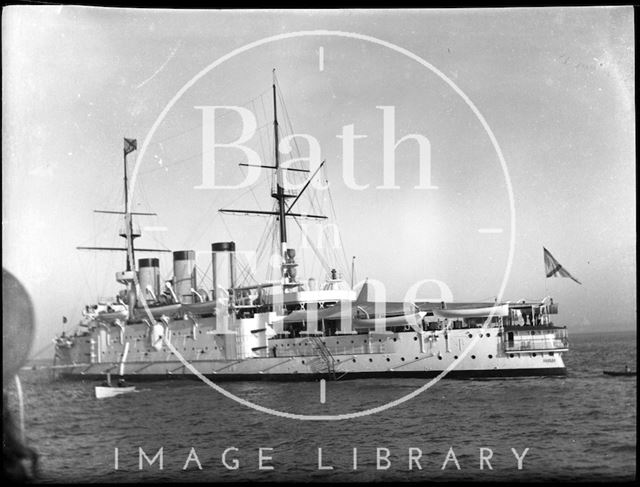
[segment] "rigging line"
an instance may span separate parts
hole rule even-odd
[[[210,150],[196,153],[189,156],[185,158],[176,160],[166,164],[163,164],[158,167],[154,167],[145,171],[142,171],[138,174],[141,176],[147,174],[156,172],[163,169],[167,170],[167,169],[176,165],[182,164],[192,159],[211,153],[215,151],[215,147]],[[261,126],[256,128],[256,131],[260,131],[267,127],[270,123],[266,123]]]
[[[215,218],[221,214],[216,211],[213,219],[206,218],[206,221],[210,222],[209,225],[201,225],[201,223],[207,216],[211,214],[214,207],[220,204],[218,200],[214,199],[203,215],[202,219],[198,220],[189,234],[189,236],[186,240],[187,242],[191,241],[199,228],[203,227],[203,231],[198,238],[200,238],[204,232],[209,228]],[[231,206],[242,198],[248,193],[251,187],[243,192],[236,198],[223,206]]]
[[[227,224],[223,214],[220,214],[220,218],[223,224],[226,229],[229,236],[230,240],[234,240],[231,232]]]
[[[270,255],[264,255],[268,253],[270,247],[269,244],[272,238],[272,232],[274,231],[275,225],[273,225],[273,218],[269,218],[268,224],[265,228],[265,233],[263,237],[259,243],[257,250],[256,263],[266,262],[268,267],[270,264]],[[263,272],[266,277],[268,273],[263,269],[256,269],[256,272],[259,273]]]
[[[159,144],[178,137],[185,134],[190,132],[196,129],[202,129],[202,124],[198,124],[191,127],[183,131],[168,136],[153,143]],[[270,90],[267,89],[244,103],[237,106],[246,107],[250,103],[262,96]],[[232,111],[227,111],[226,113],[219,115],[214,118],[214,122],[229,115]]]
[[[275,222],[275,217],[270,217],[267,224],[265,228],[265,233],[264,237],[260,242],[257,252],[257,263],[266,262],[269,268],[271,264],[272,250],[272,246],[276,227]],[[265,272],[264,276],[268,277],[268,272]]]
[[[266,240],[268,236],[272,230],[272,218],[269,218],[260,238],[258,241],[258,245],[256,249],[257,258],[258,257],[259,257],[261,252],[264,249]]]
[[[264,149],[263,137],[262,136],[263,132],[260,132],[258,136],[258,138],[260,145],[263,156],[266,153]],[[256,108],[255,103],[256,102],[252,101],[252,107],[255,113],[257,113],[258,110]]]
[[[253,185],[251,185],[250,187],[249,185],[248,191],[250,191],[257,205],[259,210],[263,209],[262,208],[258,199],[253,189]],[[237,166],[243,176],[246,176],[243,171],[241,167],[242,166]]]
[[[95,287],[90,284],[89,280],[87,276],[86,267],[81,264],[83,264],[80,258],[80,252],[75,252],[76,258],[80,267],[83,271],[81,273],[84,279],[87,286],[87,290],[91,291],[93,287],[94,287],[93,291],[97,291],[97,284]],[[94,271],[96,267],[94,263]]]
[[[290,131],[292,136],[295,133],[293,127],[286,104],[285,105],[284,96],[280,88],[279,83],[276,75],[276,87],[278,92],[280,96],[280,102],[285,119],[285,120],[289,126]],[[297,138],[294,138],[293,141],[297,152],[299,158],[301,153],[298,145]]]
[[[204,272],[202,271],[197,267],[196,268],[201,275],[199,282],[199,284],[197,278],[196,280],[196,284],[198,289],[203,288],[204,286],[205,290],[210,281],[212,287],[213,282],[212,278],[209,273],[212,267],[212,262],[210,259],[207,267]]]
[[[331,268],[313,243],[310,237],[306,235],[299,222],[297,217],[292,217],[300,229],[301,233],[306,239],[312,249],[318,258],[318,259],[326,269],[328,272]]]
[[[342,236],[340,231],[338,231],[339,242],[342,249],[343,256],[345,265],[345,269],[349,269],[349,276],[351,273],[350,267],[349,267],[343,240],[342,241]],[[327,191],[329,198],[333,218],[337,227],[337,215],[335,209],[335,207],[332,196],[330,191]]]
[[[246,265],[238,259],[236,262],[241,266],[240,273],[241,271],[239,282],[244,285],[248,285],[249,281],[253,281],[254,283],[258,283],[258,281],[253,274],[248,262]]]
[[[274,142],[271,137],[267,137],[267,142],[270,156],[275,153],[274,152]],[[264,97],[261,97],[260,99],[262,107],[264,120],[269,120],[269,119],[265,105]]]

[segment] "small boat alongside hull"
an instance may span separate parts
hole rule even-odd
[[[128,393],[136,391],[135,386],[121,387],[99,386],[95,386],[95,395],[97,399],[100,399],[113,397]]]

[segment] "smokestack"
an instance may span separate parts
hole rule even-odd
[[[193,302],[193,298],[191,289],[196,287],[195,260],[195,252],[191,250],[185,251],[177,251],[173,252],[174,289],[178,300],[182,303],[189,304]]]
[[[159,258],[146,258],[138,260],[138,275],[140,286],[140,293],[147,301],[154,302],[157,300],[160,290],[160,281]],[[153,293],[151,296],[147,288],[150,287]]]
[[[235,286],[235,242],[218,242],[211,244],[212,256],[213,286],[213,290],[214,300],[218,295],[218,285],[226,289],[233,289]],[[222,270],[224,265],[225,254],[228,254],[228,281],[224,276],[224,271]]]

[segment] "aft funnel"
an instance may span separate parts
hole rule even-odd
[[[235,286],[235,242],[218,242],[211,244],[212,256],[213,284],[213,294],[216,298],[220,296],[218,287],[225,289],[233,289]],[[228,259],[228,280],[225,276],[224,268],[226,259]]]

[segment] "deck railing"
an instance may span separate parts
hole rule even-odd
[[[504,340],[504,350],[508,352],[521,351],[550,350],[550,351],[564,349],[568,349],[568,339],[565,337],[514,337],[514,340]]]

